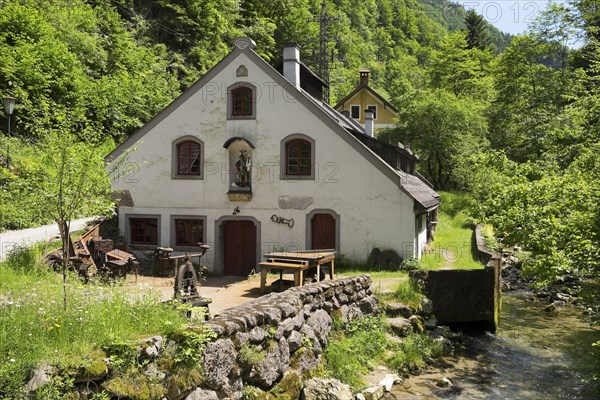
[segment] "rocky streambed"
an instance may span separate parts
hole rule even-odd
[[[541,301],[526,289],[503,293],[503,307],[499,330],[496,335],[480,334],[475,336],[463,335],[456,338],[454,355],[408,379],[393,388],[384,398],[388,400],[395,399],[554,399],[584,400],[600,398],[600,382],[585,382],[585,378],[590,376],[593,363],[600,363],[600,352],[594,350],[592,343],[600,339],[600,327],[590,325],[589,318],[582,313],[581,309],[569,303],[546,312],[548,301]]]

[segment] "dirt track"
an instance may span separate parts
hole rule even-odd
[[[207,281],[203,282],[199,290],[200,295],[211,298],[212,302],[209,307],[210,311],[213,316],[225,309],[235,306],[261,296],[260,287],[260,278],[258,274],[247,278],[230,276],[208,277]],[[173,297],[174,278],[138,276],[137,286],[141,288],[150,288],[160,292],[162,300],[166,301]],[[134,275],[128,275],[126,281],[128,286],[136,286]],[[268,277],[267,284],[270,284],[275,278]]]

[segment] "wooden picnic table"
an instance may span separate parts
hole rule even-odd
[[[276,252],[265,254],[266,261],[260,263],[261,269],[261,292],[265,292],[267,274],[269,270],[280,270],[280,280],[284,271],[291,271],[294,275],[294,286],[303,286],[304,271],[311,269],[316,268],[316,273],[317,281],[320,281],[320,275],[321,265],[330,264],[330,278],[334,280],[334,270],[335,250],[329,249],[323,250],[308,250],[288,252]]]

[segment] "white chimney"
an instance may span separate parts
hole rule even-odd
[[[368,110],[365,110],[365,134],[370,137],[374,137],[374,111],[370,109],[366,109]]]
[[[285,78],[297,88],[300,89],[300,47],[295,43],[288,44],[283,44],[283,74]]]

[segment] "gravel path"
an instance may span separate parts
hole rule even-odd
[[[41,241],[46,242],[50,237],[60,234],[56,223],[39,227],[21,230],[9,231],[0,232],[0,261],[3,261],[8,253],[17,245],[26,245],[28,246]],[[92,216],[71,221],[71,232],[85,228],[86,224],[94,219]]]

